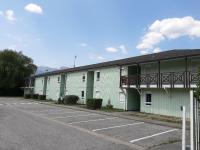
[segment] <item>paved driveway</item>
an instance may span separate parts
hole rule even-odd
[[[174,128],[137,121],[99,114],[85,111],[81,111],[47,105],[41,104],[38,102],[30,102],[26,100],[18,98],[0,98],[0,149],[5,150],[44,150],[48,149],[49,150],[86,150],[95,149],[99,150],[114,149],[122,150],[135,149],[162,149],[162,147],[170,147],[170,149],[181,149],[179,140],[180,142],[181,130]]]

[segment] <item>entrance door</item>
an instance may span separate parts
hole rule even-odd
[[[128,94],[127,97],[128,95],[127,102],[127,110],[138,111],[140,110],[140,95],[136,89],[130,88],[131,89],[127,89]]]

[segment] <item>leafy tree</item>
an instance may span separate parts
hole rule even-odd
[[[24,79],[28,77],[35,72],[37,68],[36,65],[33,64],[33,60],[30,58],[22,54],[22,52],[18,52],[8,49],[4,49],[6,50],[0,51],[0,90],[4,91],[8,91],[11,89],[19,89],[24,83]],[[2,95],[1,92],[0,95]]]
[[[194,92],[194,96],[198,99],[200,99],[200,68],[199,66],[198,77],[197,87]]]

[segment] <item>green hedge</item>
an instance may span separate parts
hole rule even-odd
[[[46,100],[46,95],[39,95],[38,98],[40,100]]]
[[[26,99],[30,99],[31,98],[31,94],[25,94],[24,97]]]
[[[71,104],[69,105],[77,104],[77,102],[79,99],[79,97],[75,95],[66,95],[63,100],[63,103],[66,104]]]
[[[33,99],[38,99],[39,95],[40,94],[32,94],[31,97]]]
[[[89,109],[100,109],[102,106],[102,101],[104,100],[100,99],[95,98],[91,99],[87,99],[86,103],[86,107]]]

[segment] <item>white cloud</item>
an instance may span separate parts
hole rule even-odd
[[[100,60],[105,60],[105,58],[101,56],[97,56],[97,59]]]
[[[154,47],[162,41],[168,39],[176,39],[183,36],[187,36],[191,38],[199,38],[200,36],[200,20],[196,20],[192,17],[190,16],[186,16],[188,17],[178,18],[169,18],[161,20],[157,20],[150,25],[147,30],[145,35],[144,35],[139,43],[136,47],[138,49],[139,49],[142,54],[144,54],[144,50],[146,52],[151,52],[152,50],[157,52],[159,50]]]
[[[0,12],[1,17],[2,16],[9,21],[11,21],[12,22],[18,20],[16,18],[13,10],[6,10],[5,12],[1,11]]]
[[[119,48],[123,54],[127,54],[127,49],[125,45],[120,45]]]
[[[90,54],[89,58],[93,60],[96,60],[101,61],[105,60],[105,57],[95,54]]]
[[[161,49],[157,47],[157,49],[156,47],[153,51],[153,53],[157,53],[161,52]]]
[[[108,47],[107,46],[106,51],[113,53],[120,51],[116,48],[114,47]]]
[[[87,43],[81,43],[80,46],[85,47],[89,46],[88,45]]]
[[[24,8],[25,10],[32,13],[41,14],[43,13],[43,11],[41,7],[41,6],[38,5],[33,3],[31,3],[27,4]]]

